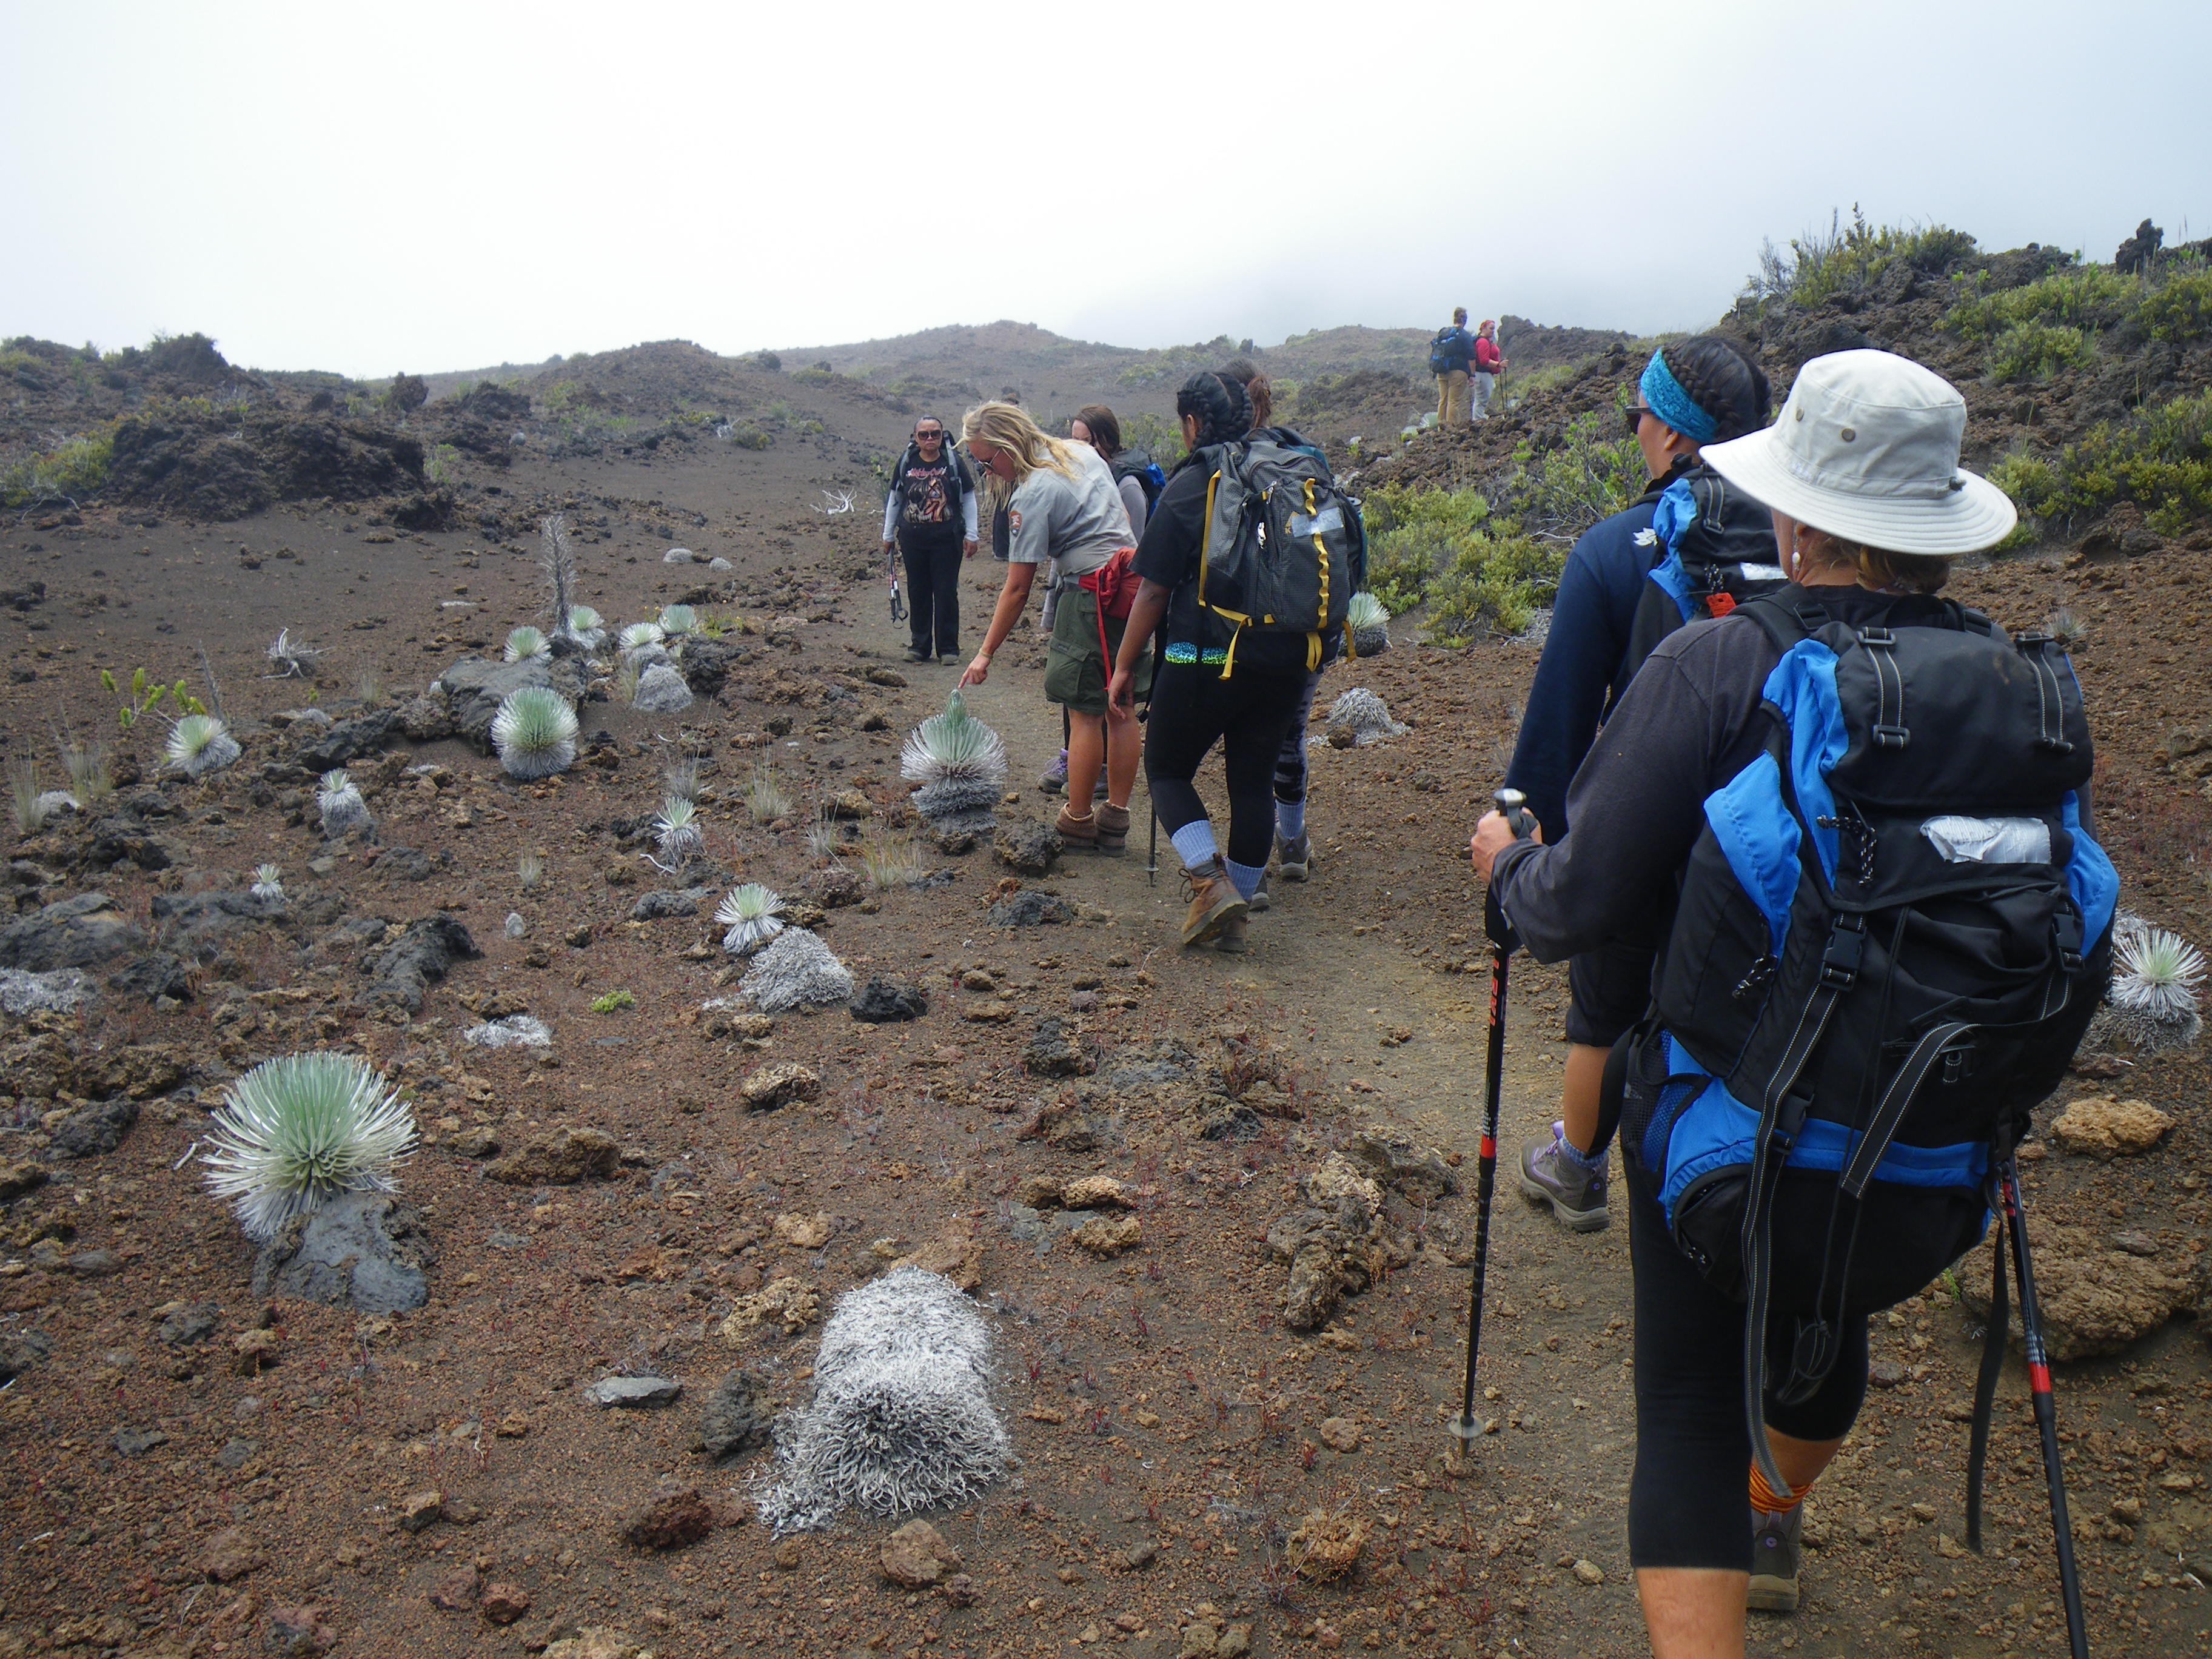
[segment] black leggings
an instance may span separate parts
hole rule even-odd
[[[959,632],[958,585],[964,546],[960,526],[900,526],[899,543],[906,571],[913,650],[926,654],[946,655],[957,653]]]
[[[1156,670],[1144,744],[1147,787],[1161,823],[1169,834],[1209,816],[1192,780],[1215,741],[1222,742],[1230,806],[1230,829],[1225,852],[1228,860],[1250,866],[1265,866],[1273,848],[1273,772],[1286,731],[1308,684],[1304,672],[1272,672],[1241,667],[1226,681],[1208,665],[1162,663]]]
[[[1304,683],[1293,718],[1285,734],[1273,772],[1273,792],[1274,800],[1290,805],[1304,802],[1308,781],[1307,741],[1312,707],[1322,671],[1316,669],[1304,677]]]
[[[1634,1376],[1637,1413],[1637,1450],[1630,1496],[1630,1558],[1632,1567],[1749,1569],[1752,1520],[1747,1488],[1751,1452],[1743,1402],[1744,1307],[1707,1284],[1670,1238],[1648,1176],[1633,1158],[1625,1158],[1634,1283]],[[1855,1420],[1863,1399],[1868,1368],[1867,1325],[1862,1319],[1845,1322],[1838,1363],[1814,1399],[1793,1407],[1766,1399],[1765,1421],[1781,1433],[1812,1442],[1841,1438]],[[1779,1314],[1769,1320],[1769,1376],[1787,1376],[1795,1322]]]

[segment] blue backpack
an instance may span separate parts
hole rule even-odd
[[[1762,689],[1769,737],[1763,754],[1707,800],[1648,1017],[1622,1043],[1624,1148],[1651,1176],[1674,1240],[1708,1280],[1747,1304],[1745,1395],[1752,1446],[1762,1453],[1769,1316],[1796,1322],[1790,1375],[1775,1384],[1784,1401],[1809,1399],[1833,1367],[1844,1324],[1917,1293],[1978,1243],[1989,1219],[1991,1168],[2007,1162],[2034,1105],[2054,1091],[2108,981],[2118,875],[2081,823],[2078,798],[2094,760],[2081,690],[2068,659],[2048,635],[2008,635],[1951,602],[1900,599],[1882,627],[1833,623],[1802,587],[1787,587],[1740,606],[1784,652]]]
[[[1474,338],[1462,325],[1452,325],[1440,331],[1432,338],[1430,359],[1430,370],[1433,377],[1454,371],[1469,369],[1474,350]]]

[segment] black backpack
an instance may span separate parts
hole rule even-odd
[[[1694,619],[1727,615],[1746,599],[1781,588],[1785,580],[1773,538],[1771,511],[1700,464],[1674,477],[1655,507],[1652,527],[1661,556],[1648,575],[1631,626],[1630,642],[1617,683],[1625,686],[1659,641]]]
[[[974,491],[977,484],[966,457],[956,447],[949,435],[940,453],[940,460],[951,463],[952,489],[950,507],[956,521],[960,515],[962,497]],[[922,462],[918,444],[910,440],[891,473],[891,491],[899,497],[903,513],[908,469]]]
[[[1784,1400],[1809,1399],[1833,1365],[1843,1322],[1893,1305],[1932,1282],[1981,1238],[1991,1206],[1991,1170],[2008,1163],[2033,1106],[2053,1091],[2108,982],[2118,876],[2081,821],[2077,796],[2094,759],[2080,688],[2066,656],[2048,635],[2010,638],[1983,617],[1949,602],[1901,600],[1885,627],[1836,623],[1801,588],[1789,587],[1741,607],[1785,653],[1764,685],[1766,750],[1707,801],[1648,1018],[1626,1040],[1622,1141],[1653,1180],[1674,1241],[1710,1282],[1747,1303],[1745,1396],[1752,1445],[1766,1466],[1763,1416],[1769,1313],[1796,1321],[1791,1374],[1777,1386]]]
[[[1148,515],[1155,507],[1166,483],[1166,475],[1158,463],[1142,449],[1127,448],[1109,459],[1109,465],[1117,485],[1125,477],[1136,477],[1143,491]]]
[[[1233,673],[1237,638],[1247,630],[1307,635],[1307,670],[1323,665],[1330,633],[1340,633],[1352,594],[1365,585],[1366,547],[1358,504],[1340,490],[1325,460],[1316,451],[1259,440],[1204,447],[1194,459],[1209,472],[1195,599],[1200,608],[1231,624],[1234,632],[1221,669],[1224,680]]]
[[[1432,339],[1430,357],[1430,371],[1433,376],[1439,376],[1455,369],[1463,370],[1469,368],[1473,351],[1472,338],[1462,325],[1455,324],[1439,331]]]

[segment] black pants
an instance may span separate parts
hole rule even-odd
[[[1224,852],[1230,860],[1248,866],[1265,866],[1273,843],[1273,771],[1287,730],[1310,679],[1304,672],[1271,672],[1241,666],[1225,681],[1212,665],[1162,662],[1155,672],[1146,738],[1145,758],[1148,790],[1163,827],[1170,834],[1208,815],[1192,779],[1216,741],[1222,742],[1230,805],[1230,830]]]
[[[1307,742],[1312,706],[1321,680],[1322,670],[1308,672],[1291,722],[1286,730],[1275,765],[1273,783],[1273,799],[1286,805],[1298,805],[1305,799],[1308,778]]]
[[[1648,1176],[1633,1157],[1626,1158],[1634,1286],[1634,1381],[1637,1411],[1637,1450],[1630,1495],[1630,1559],[1636,1568],[1709,1568],[1746,1571],[1750,1565],[1752,1519],[1747,1489],[1751,1451],[1743,1401],[1744,1307],[1707,1284],[1672,1241]],[[1838,1363],[1814,1398],[1794,1407],[1765,1400],[1765,1421],[1784,1434],[1813,1442],[1839,1438],[1848,1431],[1863,1402],[1868,1371],[1867,1325],[1862,1319],[1845,1322]],[[1767,1341],[1769,1376],[1787,1376],[1795,1327],[1788,1315],[1770,1318]]]
[[[912,647],[917,653],[937,655],[957,654],[959,648],[958,582],[964,546],[960,525],[899,526],[898,538],[907,577]]]

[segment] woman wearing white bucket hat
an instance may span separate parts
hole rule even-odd
[[[1625,694],[1573,781],[1566,805],[1574,832],[1556,848],[1518,840],[1498,813],[1482,819],[1470,848],[1522,941],[1538,961],[1555,962],[1601,945],[1642,914],[1673,914],[1677,882],[1705,824],[1708,799],[1767,753],[1771,730],[1762,696],[1784,650],[1753,609],[1781,605],[1880,640],[1899,628],[1961,628],[1964,612],[1937,597],[1953,557],[1992,546],[2012,531],[2017,514],[2001,491],[1957,465],[1966,410],[1957,391],[1923,367],[1887,353],[1853,350],[1807,362],[1773,427],[1703,449],[1713,470],[1771,508],[1779,553],[1794,585],[1720,619],[1692,623],[1660,643]],[[1856,1421],[1867,1379],[1866,1319],[1840,1318],[1824,1381],[1764,1390],[1762,1419],[1780,1488],[1753,1462],[1745,1401],[1746,1306],[1704,1275],[1671,1237],[1642,1137],[1623,1136],[1636,1303],[1637,1460],[1630,1492],[1630,1551],[1654,1650],[1667,1659],[1742,1655],[1747,1607],[1795,1610],[1802,1498]],[[1777,1314],[1764,1332],[1768,1376],[1791,1380],[1792,1320]],[[2079,836],[2091,833],[2084,799]]]

